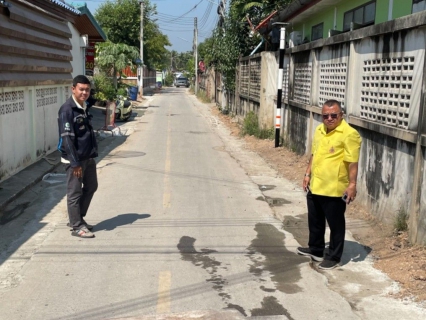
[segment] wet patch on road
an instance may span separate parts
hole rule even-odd
[[[263,306],[260,308],[256,308],[251,310],[251,316],[265,316],[284,315],[290,320],[295,320],[290,315],[288,311],[280,304],[276,298],[272,296],[269,296],[264,298],[261,304]]]
[[[275,292],[276,290],[277,289],[271,288],[267,288],[264,286],[260,286],[260,289],[266,292]]]
[[[267,203],[268,203],[270,207],[274,207],[281,206],[285,204],[291,204],[291,201],[289,201],[283,198],[274,198],[265,196],[265,199]]]
[[[266,191],[275,189],[277,187],[274,185],[258,185],[259,189],[262,191]]]
[[[218,292],[223,301],[227,302],[231,299],[231,295],[224,290],[224,286],[228,283],[227,280],[217,273],[218,269],[221,268],[226,270],[226,267],[221,267],[221,262],[220,262],[209,256],[209,254],[217,252],[217,251],[209,249],[201,249],[201,252],[197,251],[194,246],[196,239],[188,236],[182,236],[177,247],[182,255],[182,260],[187,261],[206,270],[206,271],[211,277],[205,281],[211,283],[214,290]]]
[[[245,311],[241,306],[233,304],[228,304],[227,309],[234,309],[238,311],[246,317],[247,317],[247,315]]]
[[[284,243],[285,235],[274,226],[270,224],[263,223],[259,223],[254,227],[257,234],[257,238],[253,239],[251,245],[246,249],[250,252],[247,255],[253,263],[250,267],[250,272],[258,277],[262,276],[265,271],[269,272],[271,279],[274,283],[276,289],[282,292],[291,294],[296,293],[302,290],[297,284],[301,277],[299,265],[306,262],[306,258],[289,251],[285,248]],[[256,254],[262,254],[261,258]],[[255,254],[252,253],[254,250]]]
[[[20,216],[26,209],[29,206],[30,202],[26,202],[15,206],[11,209],[4,211],[0,211],[0,225],[4,225]]]

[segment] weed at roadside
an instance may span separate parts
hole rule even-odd
[[[211,101],[208,97],[205,91],[203,90],[198,90],[197,94],[197,98],[202,102],[205,103],[210,103]]]
[[[399,209],[396,212],[394,223],[394,228],[395,232],[401,232],[406,231],[408,230],[408,226],[407,222],[408,218],[408,214],[405,208],[401,205]]]
[[[247,135],[251,135],[256,137],[260,139],[272,139],[274,136],[274,128],[264,129],[259,128],[259,124],[257,115],[254,112],[250,111],[246,116],[244,119],[243,126],[241,131],[241,135],[243,136]]]

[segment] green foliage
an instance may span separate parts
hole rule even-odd
[[[394,224],[394,228],[396,232],[405,231],[409,230],[408,229],[408,223],[407,223],[409,215],[408,214],[405,208],[401,205],[399,209],[396,212]]]
[[[260,129],[259,134],[257,137],[260,139],[274,139],[275,135],[275,131],[273,127],[272,127],[268,129]]]
[[[173,85],[174,77],[172,73],[168,72],[166,75],[165,80],[165,86],[171,86]]]
[[[117,73],[129,66],[134,67],[134,62],[139,56],[139,52],[137,48],[129,46],[125,44],[121,43],[116,44],[109,41],[102,43],[96,43],[97,52],[96,63],[98,67],[106,73],[111,75],[113,78],[114,88],[117,88]]]
[[[96,93],[95,98],[99,100],[113,100],[115,96],[115,91],[116,93],[112,79],[105,74],[101,73],[94,76],[93,78],[95,85],[96,89]]]
[[[196,77],[195,76],[195,61],[194,57],[192,57],[188,59],[186,64],[186,68],[185,68],[188,74],[188,78]]]
[[[270,139],[274,138],[274,128],[272,127],[268,129],[263,129],[259,128],[259,123],[257,115],[252,111],[250,111],[246,116],[244,119],[243,126],[241,131],[241,135],[243,136],[247,135],[251,135],[256,137],[260,139]]]
[[[134,47],[140,48],[140,7],[139,0],[116,0],[114,1],[108,0],[101,4],[94,15],[99,24],[105,32],[109,40],[114,43],[122,43]],[[156,6],[151,4],[149,0],[144,0],[143,37],[143,56],[145,65],[159,69],[164,69],[168,64],[168,53],[165,47],[171,45],[166,35],[162,34],[158,26],[151,17],[156,14]]]
[[[127,86],[119,88],[118,87],[117,94],[117,95],[126,97],[127,96],[127,92],[126,88]]]
[[[230,5],[222,25],[214,30],[212,37],[207,39],[199,45],[199,50],[200,56],[204,59],[206,66],[214,65],[217,71],[221,72],[224,77],[223,81],[226,89],[231,91],[235,89],[235,76],[237,63],[240,56],[248,56],[260,42],[262,38],[258,33],[252,34],[250,25],[246,18],[248,17],[254,26],[258,25],[262,20],[275,10],[281,9],[293,0],[260,0],[256,1],[242,0],[231,0]]]
[[[252,111],[250,111],[246,116],[244,119],[243,126],[241,133],[243,136],[246,135],[250,135],[257,136],[259,133],[259,129],[258,118],[256,114]]]

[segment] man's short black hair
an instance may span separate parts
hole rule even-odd
[[[82,75],[80,75],[76,76],[73,80],[73,87],[76,87],[78,83],[82,84],[86,84],[91,85],[90,81],[86,76]]]
[[[342,109],[341,103],[339,101],[332,99],[328,100],[324,103],[324,106],[331,107],[335,105],[337,105],[340,111],[344,111]]]

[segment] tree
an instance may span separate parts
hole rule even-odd
[[[100,5],[94,16],[106,34],[109,40],[114,43],[121,43],[135,47],[140,48],[140,5],[138,0],[118,0],[112,1],[108,0]],[[163,69],[169,64],[166,64],[168,52],[165,47],[171,45],[166,35],[161,33],[158,26],[151,18],[156,12],[156,6],[151,4],[149,0],[144,0],[143,35],[143,55],[144,59],[143,63],[148,66],[158,69]]]
[[[256,1],[244,0],[231,0],[230,5],[222,24],[215,29],[212,37],[207,39],[200,46],[200,52],[203,56],[204,60],[207,65],[214,65],[217,71],[221,72],[224,76],[224,84],[226,89],[233,90],[235,86],[235,72],[237,63],[240,56],[248,56],[261,41],[261,35],[257,34],[252,34],[250,26],[246,18],[249,17],[253,25],[257,25],[272,12],[283,7],[292,0],[260,0]]]
[[[134,66],[134,62],[139,56],[139,51],[137,48],[129,46],[125,44],[119,43],[118,44],[109,41],[102,43],[97,43],[96,47],[97,49],[97,53],[96,62],[99,67],[104,70],[108,73],[113,76],[114,87],[117,91],[117,73],[120,72],[129,66]]]

